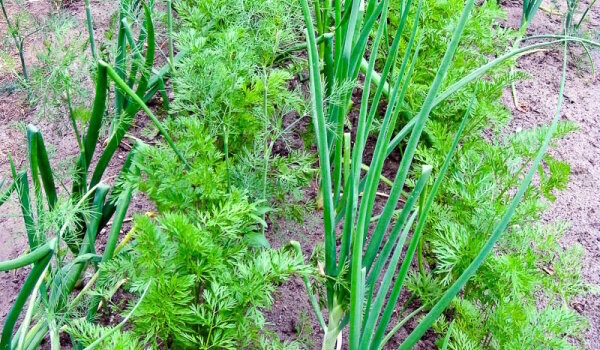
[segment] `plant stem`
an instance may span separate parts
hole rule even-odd
[[[169,64],[171,68],[171,71],[174,71],[174,56],[173,33],[173,27],[172,4],[172,0],[166,0],[167,6],[167,31],[169,51]]]
[[[70,93],[70,81],[68,76],[65,76],[65,86],[66,100],[72,127],[80,149],[80,153],[84,153],[85,151],[82,138],[79,131],[73,109],[72,105],[72,101]]]
[[[7,24],[7,28],[13,38],[16,47],[19,53],[22,69],[23,75],[25,82],[29,85],[29,78],[25,62],[23,48],[24,43],[24,39],[20,36],[16,28],[13,27],[11,23],[5,8],[4,1],[0,0],[0,5],[2,12]],[[29,96],[29,87],[27,85],[28,94]]]
[[[339,326],[343,317],[344,317],[344,312],[342,306],[337,303],[337,300],[334,296],[333,301],[333,308],[330,309],[330,312],[327,329],[326,329],[322,346],[322,350],[334,350],[335,346],[338,341],[338,336],[341,332]]]
[[[526,31],[528,27],[529,23],[526,19],[525,21],[522,21],[521,28],[520,26],[519,31],[512,48],[514,50],[518,49]],[[511,83],[511,92],[513,100],[514,105],[517,110],[522,111],[522,108],[519,106],[518,95],[516,88],[516,84],[513,80]],[[510,68],[510,75],[514,74],[515,66],[513,63]],[[516,65],[516,58],[515,63]]]
[[[53,252],[54,248],[56,244],[56,239],[52,239],[52,240],[42,246],[35,249],[34,251],[11,260],[5,261],[0,262],[0,271],[5,271],[14,270],[35,263],[48,254]]]
[[[95,62],[97,60],[97,56],[95,42],[94,36],[92,19],[90,6],[90,2],[89,0],[85,0],[85,5],[86,19],[89,36],[91,54]]]
[[[112,67],[102,60],[98,60],[99,64],[107,68],[107,73],[119,88],[123,90],[127,95],[143,109],[153,122],[177,156],[182,162],[185,165],[186,169],[191,169],[190,165],[176,146],[171,138],[160,122],[153,113],[143,101],[119,76]]]
[[[382,341],[382,342],[379,348],[380,350],[384,350],[385,346],[385,345],[400,328],[404,326],[407,322],[426,308],[426,305],[422,305],[422,306],[415,310],[413,312],[408,315],[392,328],[392,329],[385,337]]]
[[[230,168],[229,170],[230,165],[229,158],[229,140],[228,131],[225,125],[223,127],[224,146],[225,164],[226,168],[227,188],[228,193],[232,192],[231,191]]]
[[[309,299],[312,308],[323,330],[325,331],[327,330],[327,326],[324,321],[324,319],[317,300],[312,290],[311,284],[309,279],[307,275],[303,275],[303,280]],[[289,245],[290,244],[298,255],[303,256],[299,242],[295,241],[290,241]]]
[[[419,273],[422,275],[425,275],[425,272],[423,264],[423,244],[424,236],[420,236],[417,249],[417,256]],[[427,197],[427,189],[425,189],[421,194],[419,204],[419,215],[423,215],[424,213],[424,209],[425,201]]]
[[[29,295],[30,295],[38,281],[39,277],[42,275],[50,261],[52,254],[50,253],[38,261],[33,267],[25,282],[23,287],[14,302],[11,309],[6,318],[6,319],[0,340],[0,350],[10,350],[13,330],[19,315]]]
[[[46,277],[48,273],[49,265],[47,265],[46,268],[38,280],[30,297],[29,305],[24,318],[20,327],[22,330],[21,334],[20,334],[16,350],[20,350],[23,349],[26,334],[27,334],[26,330],[29,329],[29,325],[30,325],[33,314],[34,307],[36,303],[38,296],[38,292],[42,283]]]
[[[264,147],[263,151],[264,155],[263,187],[263,200],[266,200],[267,181],[268,175],[270,152],[268,139],[268,126],[269,122],[268,107],[268,77],[266,72],[263,68],[263,75],[264,73],[263,82],[263,111],[265,120],[264,123]],[[264,233],[264,226],[263,231]]]
[[[587,7],[585,11],[583,13],[580,19],[576,25],[575,26],[576,29],[579,29],[583,21],[587,15],[589,11],[595,3],[596,1],[597,0],[593,0]]]

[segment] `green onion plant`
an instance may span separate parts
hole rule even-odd
[[[579,6],[579,0],[566,0],[565,28],[565,35],[570,35],[577,36],[577,32],[588,15],[590,10],[596,2],[595,0],[586,5],[579,19],[575,19],[575,14]],[[518,35],[515,39],[513,46],[513,49],[517,49],[524,39],[527,30],[542,3],[542,0],[524,0],[522,10],[521,22]],[[593,76],[595,76],[595,65],[589,48],[590,44],[584,41],[577,42],[582,46],[589,60],[591,67]],[[516,108],[521,110],[521,106],[519,105],[515,82],[512,82],[511,85],[513,101]],[[511,67],[511,74],[513,70]]]
[[[542,0],[524,0],[522,6],[522,12],[520,28],[522,30],[526,30],[526,29],[533,19],[538,10],[542,3]]]
[[[432,325],[481,265],[508,226],[543,157],[559,119],[565,80],[564,65],[556,115],[541,147],[513,197],[507,210],[490,230],[488,239],[469,266],[434,304],[425,305],[394,325],[392,319],[436,195],[459,144],[461,135],[470,116],[467,111],[443,164],[438,170],[424,164],[416,180],[408,179],[418,166],[413,159],[431,111],[467,84],[474,82],[492,68],[508,59],[537,48],[581,40],[571,37],[561,36],[513,50],[476,69],[442,91],[442,86],[474,4],[474,0],[468,0],[457,22],[447,49],[419,112],[397,134],[393,135],[407,87],[411,82],[413,62],[419,49],[419,18],[423,1],[403,0],[399,16],[400,23],[389,47],[380,73],[375,73],[375,65],[386,28],[389,0],[368,0],[336,1],[330,6],[318,0],[315,6],[317,29],[313,24],[312,11],[307,0],[302,0],[301,4],[306,23],[312,116],[319,159],[323,205],[325,305],[328,317],[324,318],[309,282],[305,281],[311,303],[324,332],[323,349],[341,348],[342,331],[348,327],[349,350],[386,349],[388,340],[411,318],[428,311],[402,343],[399,349],[410,349]],[[403,146],[402,157],[382,211],[376,215],[374,210],[384,165],[389,155],[399,146]],[[367,60],[364,79],[361,83],[362,92],[356,124],[352,126],[352,139],[346,128],[353,89],[357,85],[359,69]],[[371,158],[365,156],[367,139],[387,87],[386,107]],[[404,52],[398,50],[402,31],[409,31],[409,41]],[[416,8],[416,21],[408,26],[408,13]],[[329,14],[328,8],[335,9],[333,15]],[[396,71],[396,60],[401,60]],[[380,83],[371,84],[375,78]]]
[[[164,99],[167,103],[167,97],[165,85],[165,79],[172,71],[175,64],[184,56],[184,52],[172,57],[170,51],[168,62],[155,74],[151,75],[154,71],[156,42],[155,41],[155,27],[152,17],[153,0],[148,2],[136,0],[121,0],[120,4],[119,25],[114,65],[114,69],[120,79],[126,82],[130,89],[134,89],[141,97],[145,104],[159,91]],[[115,91],[115,108],[110,128],[110,132],[118,132],[119,124],[124,121],[123,116],[130,119],[135,113],[141,109],[141,105],[132,100],[132,96],[128,94],[119,86]],[[134,36],[134,29],[131,24],[141,22],[141,26],[138,31],[137,39]],[[146,56],[142,55],[144,47],[146,47]],[[170,25],[168,36],[172,37]]]
[[[97,60],[97,56],[94,36],[93,23],[91,12],[90,4],[89,0],[85,0],[85,5],[86,21],[88,32],[90,48],[91,53],[94,60]]]
[[[58,339],[58,323],[67,306],[67,299],[90,262],[102,258],[95,253],[94,246],[98,232],[106,226],[113,213],[117,213],[111,228],[111,236],[119,233],[134,187],[124,185],[135,170],[131,165],[135,156],[142,144],[136,144],[131,151],[113,189],[101,182],[94,185],[86,184],[81,191],[71,193],[66,202],[70,204],[66,211],[61,207],[48,154],[41,132],[32,125],[28,125],[27,132],[29,168],[31,183],[25,170],[17,171],[11,159],[13,183],[4,193],[16,192],[24,219],[29,245],[29,252],[15,259],[0,263],[0,271],[7,271],[34,265],[6,319],[0,341],[0,349],[35,349],[49,331],[52,342]],[[32,328],[27,321],[22,323],[18,331],[14,333],[16,323],[29,297],[30,301],[26,319],[30,321],[33,313],[38,321]],[[48,229],[45,219],[56,215],[60,228],[56,233]],[[94,135],[91,119],[83,144],[91,144],[93,136],[98,142],[98,135]],[[60,250],[63,242],[73,249],[73,261],[66,262],[66,252]],[[107,245],[103,260],[115,249]],[[74,180],[81,180],[81,173],[77,173]],[[86,152],[81,148],[81,157],[86,157]],[[29,192],[33,187],[33,197]]]
[[[80,130],[73,112],[68,85],[66,91],[66,102],[79,149],[71,192],[67,194],[66,210],[59,197],[54,179],[54,174],[42,134],[35,126],[29,124],[27,131],[29,170],[17,170],[10,158],[13,181],[0,192],[0,205],[4,204],[11,195],[16,192],[21,209],[29,245],[29,252],[13,260],[0,262],[0,272],[33,266],[5,321],[0,340],[0,350],[15,349],[36,349],[48,333],[52,348],[58,348],[60,325],[76,305],[69,303],[69,296],[87,268],[111,259],[115,251],[118,238],[135,186],[131,179],[140,175],[134,160],[145,146],[140,140],[135,143],[124,163],[121,172],[112,188],[103,182],[105,171],[139,110],[145,111],[183,163],[187,163],[159,121],[146,104],[154,88],[166,75],[164,69],[150,78],[154,57],[154,30],[150,8],[142,1],[147,47],[145,57],[137,52],[143,63],[142,67],[131,66],[131,73],[126,82],[112,66],[100,59],[96,62],[96,92],[86,129]],[[108,111],[109,80],[115,84],[123,109],[115,123],[106,145],[99,153],[98,160],[92,168],[94,156],[100,143],[100,131]],[[113,218],[106,247],[102,256],[96,254],[94,246],[98,234]],[[18,318],[23,312],[27,299],[30,299],[24,321],[15,333]],[[46,218],[55,218],[60,229],[50,230]],[[99,300],[93,300],[88,317],[94,317]],[[69,248],[72,258],[68,261],[67,251],[61,248],[64,243]],[[143,45],[133,46],[138,51]],[[32,319],[37,322],[30,327]]]

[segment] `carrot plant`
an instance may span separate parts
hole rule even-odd
[[[116,286],[137,295],[141,294],[141,286],[151,286],[130,320],[132,329],[108,334],[113,328],[95,326],[89,312],[86,320],[78,320],[67,327],[67,331],[84,346],[89,346],[98,336],[107,335],[105,342],[114,346],[184,348],[216,348],[233,349],[242,347],[295,348],[295,343],[281,342],[265,330],[263,310],[271,306],[276,285],[286,280],[293,274],[307,275],[312,272],[296,252],[287,248],[272,250],[265,234],[267,226],[266,215],[275,201],[285,202],[289,196],[300,200],[301,190],[312,178],[314,158],[304,151],[292,150],[286,155],[275,152],[276,141],[285,144],[287,135],[302,119],[295,120],[289,125],[284,124],[284,117],[295,111],[302,111],[304,103],[298,94],[287,89],[292,76],[284,67],[272,67],[272,62],[278,51],[278,37],[290,36],[288,22],[276,20],[279,15],[285,16],[284,6],[277,2],[262,1],[244,2],[246,13],[232,4],[223,5],[219,2],[179,2],[176,7],[181,18],[178,49],[186,54],[174,67],[174,106],[179,116],[164,123],[182,157],[166,145],[144,148],[135,166],[142,174],[138,187],[155,203],[160,215],[154,220],[144,217],[134,219],[135,244],[114,259],[103,263],[92,295],[93,305],[110,303]],[[231,83],[228,66],[239,73]],[[208,39],[200,48],[197,40],[201,35]],[[224,111],[227,116],[219,116],[215,111]],[[209,60],[216,53],[220,59]]]
[[[174,91],[173,110],[181,116],[200,119],[197,125],[190,125],[191,131],[201,126],[216,138],[220,151],[224,153],[228,186],[246,190],[251,200],[265,200],[280,213],[288,217],[301,218],[304,210],[302,189],[309,183],[314,173],[310,152],[294,149],[288,141],[295,129],[304,126],[306,103],[298,88],[290,89],[290,85],[295,84],[294,67],[288,60],[277,59],[285,48],[294,44],[298,39],[302,22],[298,4],[292,2],[267,0],[238,1],[225,5],[220,1],[213,0],[202,2],[187,0],[176,3],[179,20],[175,35],[178,51],[187,53],[176,65],[173,79]]]
[[[271,114],[275,111],[297,109],[302,113],[301,101],[298,94],[289,90],[288,85],[294,76],[274,65],[275,58],[284,47],[296,41],[301,23],[298,6],[287,2],[267,0],[237,1],[225,7],[221,1],[211,0],[200,3],[194,0],[178,2],[177,8],[180,19],[180,30],[176,35],[178,48],[189,53],[176,66],[176,73],[173,80],[176,88],[173,109],[183,115],[196,115],[217,137],[223,147],[226,137],[230,154],[251,145],[265,128],[264,121],[269,118],[265,111]],[[269,97],[264,100],[265,88]]]
[[[156,205],[160,213],[155,220],[145,217],[135,217],[133,227],[135,242],[114,259],[105,261],[101,266],[92,298],[109,304],[117,286],[136,295],[140,295],[142,286],[149,286],[144,298],[140,297],[139,306],[129,319],[132,326],[131,330],[110,332],[115,328],[95,326],[91,317],[69,325],[66,330],[85,347],[101,336],[106,336],[105,344],[137,348],[150,347],[163,347],[177,349],[207,348],[236,349],[241,347],[288,348],[296,345],[281,342],[265,332],[263,310],[271,306],[276,285],[285,281],[293,274],[309,275],[313,271],[303,263],[301,255],[290,249],[271,249],[263,231],[267,224],[263,216],[269,209],[266,202],[249,197],[244,188],[238,188],[235,180],[229,183],[226,168],[226,161],[211,131],[195,116],[182,116],[166,123],[166,127],[176,140],[176,144],[189,164],[189,168],[166,144],[144,148],[134,165],[142,173],[138,186]],[[234,152],[230,166],[236,167],[239,159]]]
[[[443,90],[442,85],[473,7],[473,1],[467,1],[459,20],[455,23],[452,37],[418,113],[396,136],[392,135],[407,87],[411,82],[412,69],[411,58],[419,46],[417,37],[419,13],[422,3],[402,2],[397,31],[387,53],[383,70],[376,76],[391,88],[367,174],[362,175],[367,136],[377,112],[385,84],[376,85],[375,92],[371,91],[374,68],[386,25],[380,25],[374,30],[376,23],[387,23],[389,2],[379,1],[335,3],[335,33],[323,33],[322,52],[318,47],[308,1],[301,2],[306,23],[313,118],[320,165],[321,185],[323,189],[325,253],[324,275],[327,298],[328,321],[324,319],[319,308],[313,305],[324,331],[323,349],[332,349],[341,342],[341,332],[349,324],[349,349],[381,349],[402,325],[421,311],[429,310],[401,345],[401,349],[410,349],[442,313],[483,263],[508,226],[529,186],[557,127],[565,82],[566,59],[564,63],[556,115],[508,205],[489,228],[485,240],[467,266],[441,296],[395,324],[391,324],[392,316],[428,220],[428,215],[457,147],[469,115],[467,111],[433,183],[425,189],[433,167],[424,165],[417,179],[408,179],[420,138],[433,108],[492,68],[522,52],[537,48],[536,44],[508,52],[472,71]],[[363,56],[368,56],[368,65],[365,74],[353,141],[344,152],[344,134],[353,88],[341,93],[342,98],[334,104],[328,99],[328,89],[324,89],[320,71],[323,62],[324,81],[334,90],[340,86],[355,85]],[[381,213],[374,216],[374,207],[384,161],[407,135],[402,158]],[[410,31],[409,42],[403,52],[398,52],[399,41],[404,30]],[[325,21],[319,28],[330,28],[331,17],[319,16],[320,10],[316,8],[318,22]],[[413,6],[417,7],[415,21],[408,27],[406,19]],[[539,43],[539,47],[568,42],[570,38]],[[390,70],[397,58],[401,59],[398,71]],[[335,236],[338,225],[342,231],[340,240]],[[401,209],[396,209],[402,196],[404,203]],[[410,192],[402,194],[408,184]],[[313,299],[311,288],[306,288]],[[327,44],[333,38],[335,45]],[[401,259],[407,241],[406,251]]]

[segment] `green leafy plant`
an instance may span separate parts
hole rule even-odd
[[[581,245],[563,250],[557,242],[567,226],[558,224],[554,225],[528,224],[522,227],[515,224],[510,235],[505,236],[499,243],[495,253],[488,258],[480,270],[466,286],[464,295],[455,298],[451,306],[454,323],[449,347],[456,349],[469,348],[501,349],[522,344],[527,347],[545,347],[572,349],[582,348],[579,338],[587,326],[587,320],[567,306],[574,296],[594,292],[594,288],[581,282],[581,263],[576,262],[580,257]],[[467,252],[469,244],[465,240],[465,235],[459,227],[439,234],[432,239],[435,254],[440,256],[446,267],[461,263],[456,257]],[[410,283],[421,299],[424,289],[417,283],[425,277],[413,275]],[[434,326],[435,331],[443,334],[447,328],[448,321],[441,317]],[[444,285],[434,276],[428,276],[432,285]],[[436,293],[434,288],[430,288],[429,298],[434,297]],[[445,240],[452,236],[457,239],[452,244]],[[537,305],[539,299],[544,299],[544,306]],[[562,261],[569,261],[573,265],[567,266]]]
[[[583,317],[568,317],[573,326],[556,333],[554,322],[541,323],[532,328],[528,324],[542,313],[555,309],[556,322],[564,315],[570,315],[574,312],[566,306],[572,296],[588,294],[593,289],[581,282],[581,272],[576,269],[577,246],[563,251],[558,242],[565,225],[543,226],[534,223],[547,206],[544,199],[553,200],[555,191],[567,183],[569,172],[569,166],[546,155],[543,161],[547,166],[538,168],[540,183],[530,186],[511,221],[510,234],[504,236],[473,278],[464,286],[464,293],[454,298],[448,313],[456,323],[450,343],[451,349],[471,348],[475,344],[484,348],[507,348],[517,339],[535,344],[545,344],[531,331],[547,334],[548,343],[561,340],[566,336],[577,338],[586,324]],[[509,204],[510,195],[524,171],[524,164],[528,164],[535,155],[547,131],[546,126],[505,136],[498,141],[486,141],[477,133],[465,134],[460,151],[448,170],[449,176],[444,181],[432,207],[428,226],[423,232],[424,252],[420,260],[427,268],[409,274],[406,286],[425,304],[429,304],[441,297],[441,292],[464,271],[484,242],[485,231]],[[416,157],[419,161],[440,165],[451,146],[453,135],[440,127],[431,129],[434,142],[431,147],[420,149]],[[554,266],[564,259],[572,261],[573,269],[567,278],[558,278]],[[571,122],[560,122],[557,127],[554,138],[563,137],[576,128]],[[433,326],[436,332],[444,335],[449,321],[442,318]],[[546,307],[540,310],[537,302],[544,299]],[[560,290],[569,292],[562,297]]]
[[[301,219],[303,208],[302,188],[312,179],[312,168],[313,158],[288,144],[289,136],[296,126],[302,125],[306,104],[298,88],[289,89],[294,80],[291,68],[285,66],[288,62],[278,58],[284,48],[296,42],[301,21],[297,5],[290,2],[258,0],[228,3],[212,0],[200,4],[196,1],[181,1],[176,4],[180,20],[178,24],[177,49],[187,54],[175,65],[173,110],[183,117],[188,116],[200,120],[193,126],[188,122],[188,127],[201,127],[211,135],[217,137],[217,149],[224,154],[225,168],[223,172],[227,177],[227,186],[245,190],[251,199],[267,201],[270,205],[281,204],[279,213]]]
[[[38,63],[32,67],[29,82],[30,94],[29,103],[37,107],[37,115],[54,120],[60,120],[62,116],[70,114],[68,104],[72,105],[78,121],[86,122],[89,115],[86,104],[93,92],[88,81],[92,67],[85,52],[88,43],[78,35],[69,35],[76,27],[77,23],[71,18],[62,13],[57,13],[46,20],[42,33],[46,39],[42,42],[45,47],[36,54]],[[68,90],[70,102],[67,101],[66,90]]]
[[[525,30],[532,21],[537,11],[541,5],[542,1],[540,0],[524,0],[523,3],[523,9],[521,19],[521,30]]]
[[[426,127],[425,141],[430,145],[436,142],[433,128],[443,129],[445,125],[450,133],[457,129],[464,114],[475,97],[477,104],[472,108],[467,134],[475,133],[486,128],[497,130],[505,125],[511,115],[497,98],[511,82],[523,78],[524,74],[511,73],[512,60],[508,60],[485,72],[485,78],[469,84],[446,99],[444,103],[436,106],[432,111]],[[448,26],[448,18],[455,18],[465,4],[461,1],[446,1],[444,2],[424,2],[421,14],[417,19],[415,6],[410,10],[406,19],[407,26],[419,19],[418,39],[419,51],[415,59],[412,78],[407,88],[396,128],[399,130],[417,114],[427,94],[430,83],[435,77],[435,70],[428,69],[438,64],[446,51],[447,39],[452,33],[453,26]],[[494,1],[487,1],[473,9],[471,16],[465,27],[461,42],[442,85],[444,89],[459,81],[476,67],[486,64],[491,56],[501,55],[517,34],[512,30],[500,27],[497,22],[507,15]],[[391,3],[388,30],[389,40],[393,40],[393,36],[400,23],[400,3]],[[410,39],[410,33],[405,31],[399,44],[400,50],[404,50]],[[384,64],[381,57],[375,65],[380,67]],[[396,63],[397,70],[401,68],[402,61]]]
[[[227,103],[236,104],[235,96],[244,96],[246,105],[231,112],[232,117],[249,110],[258,128],[251,130],[241,123],[248,138],[244,141],[228,131],[229,126],[213,120],[202,111],[204,119],[194,113],[187,115],[178,107],[195,108],[190,102],[184,102],[188,92],[184,89],[191,80],[209,82],[209,76],[181,73],[186,69],[197,69],[198,57],[206,54],[183,39],[177,45],[186,56],[174,64],[175,108],[180,115],[166,122],[165,126],[181,155],[164,146],[145,148],[135,166],[144,176],[138,185],[157,206],[162,215],[155,221],[143,217],[135,219],[133,233],[136,237],[132,249],[125,251],[118,258],[101,264],[90,310],[95,310],[99,301],[103,305],[110,303],[116,285],[140,297],[142,285],[150,285],[148,292],[131,318],[132,330],[114,332],[106,341],[116,341],[134,335],[143,346],[177,348],[237,348],[242,347],[289,348],[297,344],[283,343],[264,329],[265,320],[261,310],[270,307],[275,287],[294,273],[305,275],[311,272],[294,249],[266,250],[270,245],[264,233],[266,227],[265,214],[271,210],[267,205],[284,201],[289,194],[295,198],[301,197],[300,187],[312,179],[314,158],[305,152],[291,150],[288,156],[273,153],[277,142],[285,144],[287,135],[300,119],[287,126],[283,126],[283,119],[289,112],[303,110],[303,102],[297,93],[288,91],[288,83],[293,77],[285,70],[271,67],[260,70],[260,66],[246,56],[238,59],[246,65],[252,65],[244,79],[249,85],[236,85],[230,90],[235,94],[219,96]],[[193,7],[182,2],[176,5],[187,32],[197,34],[201,17],[192,17],[205,7],[216,8],[217,4],[208,3]],[[277,13],[258,8],[262,1],[251,5],[262,14],[269,15],[258,28],[275,35],[284,22],[274,23],[272,17],[284,12],[281,4],[269,3]],[[93,314],[88,313],[88,319],[69,332],[84,344],[89,344],[91,339],[84,331],[99,335],[109,331],[92,326]],[[247,25],[242,18],[226,16],[227,22],[202,34],[220,40],[221,32],[239,30],[236,26]],[[237,50],[252,52],[252,59],[263,50],[274,50],[266,44],[245,40],[238,43]],[[116,82],[116,71],[99,61]],[[234,10],[233,5],[227,5],[222,11]],[[212,84],[217,85],[222,81],[215,79]],[[253,19],[251,10],[246,16]]]
[[[418,114],[392,140],[392,134],[412,71],[409,65],[419,21],[414,21],[410,37],[412,41],[401,55],[397,54],[401,34],[396,34],[389,49],[383,70],[378,76],[380,83],[373,95],[370,90],[374,67],[385,26],[379,26],[370,45],[369,59],[364,82],[359,114],[352,150],[343,152],[344,133],[351,90],[342,95],[341,103],[331,104],[327,99],[329,91],[322,89],[319,54],[308,1],[301,1],[306,21],[313,115],[324,200],[325,282],[329,319],[326,324],[319,308],[312,304],[325,332],[323,349],[334,349],[342,330],[349,324],[349,349],[380,349],[406,321],[390,326],[391,318],[427,221],[428,215],[460,139],[469,115],[467,111],[434,182],[427,190],[423,191],[433,168],[425,165],[419,178],[407,182],[414,156],[427,120],[434,107],[493,67],[518,54],[533,49],[533,45],[504,54],[474,70],[441,92],[441,85],[448,71],[473,5],[473,1],[467,1],[459,20],[455,23],[452,38]],[[344,3],[343,15],[341,2],[336,2],[335,34],[324,33],[324,80],[331,86],[341,86],[355,82],[374,24],[387,22],[388,1],[369,1],[364,8],[359,0]],[[566,47],[565,43],[563,72],[556,115],[521,181],[505,209],[489,228],[482,243],[462,272],[436,301],[422,307],[431,309],[403,342],[400,349],[410,349],[442,313],[483,263],[508,226],[526,192],[558,125],[566,72]],[[362,183],[361,174],[365,144],[385,86],[397,56],[402,56],[401,69],[394,74],[395,82],[386,84],[392,89],[368,170]],[[409,133],[402,159],[381,215],[373,216],[373,210],[384,161],[391,152]],[[403,33],[411,5],[411,1],[403,2],[397,33]],[[410,189],[402,209],[396,209],[406,183]],[[408,234],[416,220],[416,225],[403,260],[400,260]],[[343,221],[341,243],[336,238],[336,225]],[[334,36],[337,47],[327,44]],[[370,233],[369,226],[374,220],[376,226]],[[419,312],[413,312],[407,319],[414,317]],[[555,43],[545,42],[537,45],[550,45]],[[326,126],[334,123],[333,131]],[[417,7],[417,19],[422,2]],[[307,285],[307,291],[311,294],[313,290]],[[346,174],[341,169],[351,169]],[[385,241],[383,235],[390,232]]]
[[[216,348],[231,349],[257,345],[267,341],[262,331],[265,321],[261,310],[270,306],[275,286],[296,273],[307,274],[312,271],[303,263],[301,255],[290,249],[268,250],[268,244],[261,230],[266,223],[261,219],[266,209],[261,202],[250,202],[245,194],[234,187],[228,188],[224,168],[223,154],[216,149],[213,138],[196,117],[181,117],[168,124],[191,167],[186,170],[184,165],[168,147],[146,148],[136,165],[144,175],[141,187],[157,205],[162,214],[155,220],[145,217],[137,217],[134,222],[135,241],[131,250],[102,265],[96,295],[112,296],[111,289],[121,281],[126,281],[124,288],[138,294],[141,286],[150,285],[148,293],[131,319],[133,333],[145,344],[155,347],[182,348]],[[183,170],[187,173],[185,177],[179,176]]]
[[[285,70],[272,67],[275,59],[282,48],[296,40],[301,22],[298,12],[290,9],[299,8],[290,2],[266,0],[238,1],[226,5],[218,0],[200,2],[188,0],[177,3],[177,9],[181,20],[177,43],[180,50],[188,53],[177,65],[174,80],[176,90],[173,109],[183,115],[193,115],[201,119],[211,132],[219,138],[219,142],[224,148],[226,139],[228,152],[235,152],[247,146],[251,146],[272,119],[272,115],[291,106],[301,108],[298,94],[290,91],[287,84],[294,78]]]
[[[52,344],[58,342],[58,325],[61,321],[63,313],[68,311],[66,299],[73,289],[81,274],[90,261],[97,258],[93,246],[100,228],[106,226],[106,222],[101,223],[104,214],[107,220],[117,211],[117,219],[113,222],[112,233],[116,240],[130,200],[132,189],[114,188],[111,192],[109,187],[101,183],[92,186],[79,196],[75,196],[59,201],[45,145],[40,131],[30,125],[27,130],[29,157],[34,196],[32,201],[30,195],[30,185],[26,171],[17,172],[12,166],[14,185],[21,206],[30,248],[30,253],[13,260],[2,263],[2,271],[18,268],[33,264],[33,268],[9,314],[4,325],[0,342],[0,348],[5,349],[36,347],[49,331]],[[13,329],[28,297],[30,303],[24,320],[13,339]],[[60,246],[65,242],[72,248],[74,256],[70,259]],[[30,329],[33,311],[44,316]],[[124,166],[120,177],[128,176],[131,159]],[[105,258],[110,255],[111,248],[107,248]],[[51,259],[56,260],[56,264],[50,264]],[[134,151],[130,157],[136,156]]]

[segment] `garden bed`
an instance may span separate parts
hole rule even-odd
[[[569,180],[564,190],[552,192],[555,198],[543,213],[542,221],[546,223],[566,222],[570,224],[559,244],[566,249],[575,243],[583,245],[582,272],[584,283],[592,285],[600,285],[600,141],[600,78],[591,74],[585,53],[581,52],[572,55],[568,66],[562,119],[575,122],[579,129],[558,140],[549,153],[559,160],[571,165]],[[57,152],[50,155],[52,166],[67,171],[66,161],[75,159],[78,154],[77,142],[70,129],[68,118],[39,118],[40,106],[29,106],[26,92],[17,87],[13,73],[0,71],[0,175],[10,174],[9,153],[13,155],[15,164],[27,166],[26,124],[33,123],[42,131],[46,145],[54,145]],[[554,114],[562,67],[562,50],[554,49],[531,53],[518,58],[516,68],[530,75],[529,79],[516,82],[519,107],[515,107],[510,89],[505,89],[501,100],[513,116],[506,131],[510,133],[549,124]],[[275,293],[272,308],[265,312],[267,325],[281,340],[296,341],[308,349],[319,348],[324,335],[311,307],[302,278],[294,275],[290,280],[281,284]],[[323,214],[313,207],[319,193],[319,185],[315,179],[304,190],[302,204],[308,207],[301,211],[301,220],[277,216],[267,219],[266,236],[273,248],[283,248],[291,240],[299,241],[307,261],[316,245],[323,241]],[[14,201],[2,206],[0,217],[0,261],[18,257],[27,251],[27,239],[18,203]],[[586,350],[600,348],[600,298],[594,293],[573,298],[568,306],[589,320],[589,327],[583,336]],[[21,270],[0,273],[0,324],[3,324],[29,270]],[[118,5],[117,1],[91,2],[96,36],[102,38],[108,30]],[[527,31],[531,35],[560,32],[563,25],[563,16],[540,10]],[[287,116],[283,121],[283,128],[293,125],[294,129],[286,143],[297,149],[306,145],[305,134],[311,132],[310,117],[294,125],[294,117]],[[63,11],[74,18],[77,24],[66,37],[84,34],[85,18],[83,1],[63,2]],[[128,219],[137,214],[160,211],[146,194],[139,193],[132,200],[126,215]],[[159,143],[158,138],[148,137],[147,129],[152,129],[152,121],[141,111],[129,133],[151,144]],[[120,146],[104,175],[109,182],[117,178],[131,145]],[[500,25],[518,30],[521,13],[521,4],[509,1],[502,5],[508,16]],[[35,53],[43,48],[45,37],[33,34],[27,41],[27,61],[36,66]],[[50,1],[29,2],[27,9],[33,16],[42,19],[55,9]],[[436,349],[441,336],[430,329],[414,349]],[[292,66],[297,75],[290,85],[308,94],[307,70]],[[417,324],[416,318],[410,322],[390,340],[389,348],[397,348]],[[594,6],[589,14],[587,28],[597,36],[600,29],[600,6]],[[389,158],[395,163],[384,165],[383,175],[393,178],[401,158],[399,152]],[[101,255],[111,224],[97,236],[96,249]],[[289,147],[275,142],[273,153],[282,157],[289,157]],[[590,59],[600,68],[600,51],[591,50]],[[126,220],[121,237],[133,226]],[[7,29],[4,21],[0,25],[0,34],[4,37]],[[410,310],[417,309],[421,304],[416,301],[408,304]],[[375,144],[372,139],[367,145],[367,152],[372,152]],[[406,292],[399,297],[401,302],[408,300],[410,295]],[[70,346],[68,337],[60,337],[63,345]],[[156,110],[161,99],[157,97],[151,107]],[[224,140],[214,138],[215,145],[220,148]],[[546,273],[553,274],[552,266],[544,266]],[[353,100],[358,107],[360,102],[358,94]],[[384,206],[376,202],[376,213]],[[316,148],[309,142],[308,149],[315,152]],[[344,349],[349,343],[344,332]],[[550,8],[550,2],[543,1],[543,7]],[[15,9],[7,4],[9,15]],[[303,51],[297,57],[306,58]],[[11,52],[13,60],[19,57]],[[582,7],[590,1],[583,1]]]

